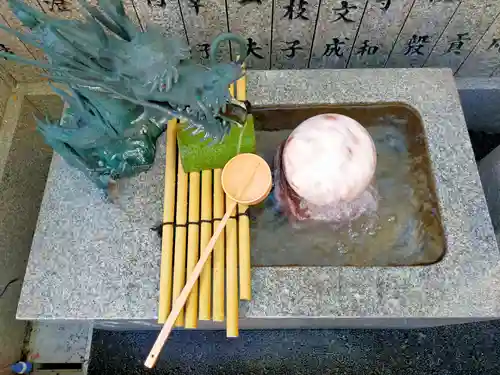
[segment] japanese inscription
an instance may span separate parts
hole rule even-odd
[[[262,4],[262,0],[241,0],[239,2],[241,5],[245,5],[253,3],[258,3],[256,4],[260,5]]]
[[[380,8],[382,11],[386,11],[389,10],[391,4],[391,0],[376,0],[377,3],[380,4]]]
[[[197,51],[201,53],[201,58],[204,59],[209,59],[210,55],[210,44],[208,43],[200,43],[202,44],[197,44]]]
[[[334,8],[333,10],[337,18],[332,21],[334,22],[342,20],[345,22],[350,23],[352,23],[356,21],[348,17],[350,10],[357,9],[357,5],[349,5],[348,1],[343,0],[340,4],[340,8]]]
[[[323,57],[331,57],[329,56],[343,57],[344,55],[345,41],[349,41],[349,38],[344,38],[344,41],[342,41],[338,38],[333,38],[331,43],[327,43],[326,46],[325,50],[322,56]]]
[[[451,42],[445,54],[448,53],[453,53],[457,55],[459,55],[461,52],[462,47],[464,46],[464,42],[472,39],[468,37],[470,33],[458,33],[457,35],[457,39]]]
[[[155,6],[165,8],[166,6],[166,0],[147,0],[147,4],[152,7],[153,6]]]
[[[199,15],[200,9],[200,8],[205,7],[201,4],[201,0],[189,0],[189,6],[193,9],[195,10],[196,15]]]
[[[288,59],[291,59],[295,57],[296,53],[297,50],[301,50],[304,48],[300,47],[300,41],[298,40],[294,40],[291,42],[284,42],[287,44],[287,48],[282,49],[283,52],[289,52],[284,56]]]
[[[500,51],[500,38],[494,38],[493,37],[492,42],[487,49],[489,50],[492,49],[496,49],[499,53]]]
[[[71,10],[67,7],[67,5],[66,0],[44,0],[44,3],[49,6],[48,10],[52,12],[66,12]]]
[[[417,55],[424,55],[424,54],[421,50],[422,48],[426,46],[426,44],[430,42],[429,36],[427,35],[419,35],[413,34],[410,40],[409,39],[404,52],[404,55],[410,56]]]
[[[0,52],[2,52],[10,54],[14,54],[12,50],[9,47],[2,43],[0,43]],[[8,60],[4,57],[2,57],[3,60]]]
[[[306,7],[309,3],[305,0],[290,0],[288,5],[284,7],[285,11],[283,18],[287,18],[290,20],[294,19],[309,20],[309,19],[306,13],[307,11]]]
[[[365,56],[366,55],[374,55],[379,49],[379,47],[378,46],[370,45],[369,41],[368,40],[364,40],[362,45],[356,50],[356,55],[358,55],[361,57]]]
[[[259,47],[257,43],[257,42],[254,41],[253,38],[247,38],[247,55],[249,56],[251,55],[259,59],[264,59],[264,57],[258,53],[262,50],[262,47]]]

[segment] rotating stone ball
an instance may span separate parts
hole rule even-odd
[[[281,171],[281,176],[285,181],[281,183],[281,192],[278,192],[278,201],[287,208],[284,211],[299,219],[314,219],[338,222],[356,218],[367,209],[372,208],[376,200],[374,191],[370,191],[370,186],[374,176],[376,164],[376,152],[374,144],[369,134],[363,126],[351,118],[337,114],[323,114],[308,119],[300,124],[292,133],[278,152],[279,167]]]

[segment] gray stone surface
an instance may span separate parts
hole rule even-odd
[[[0,71],[0,120],[2,120],[4,111],[5,111],[7,101],[10,96],[12,87],[11,86],[10,82],[4,78],[4,75],[2,71]],[[0,122],[0,127],[2,126]]]
[[[496,233],[500,235],[500,147],[498,147],[481,160],[478,166],[482,184],[493,226]]]
[[[319,6],[319,0],[309,0],[304,2],[304,0],[275,0],[274,5],[273,36],[273,46],[271,66],[274,69],[302,69],[308,67],[311,48]]]
[[[191,46],[191,55],[195,61],[205,65],[209,64],[209,59],[208,48],[212,41],[220,34],[228,31],[226,13],[226,6],[224,0],[195,0],[191,1],[185,0],[180,2],[188,39]],[[227,62],[230,58],[229,47],[229,42],[225,45],[221,45],[220,52],[218,56],[218,60]]]
[[[30,103],[42,114],[43,118],[47,118],[50,122],[56,122],[60,119],[63,108],[63,102],[59,96],[55,95],[26,95],[26,100]]]
[[[40,6],[43,10],[43,11],[51,16],[70,19],[84,19],[84,12],[78,0],[65,0],[63,5],[57,1],[49,0],[46,1],[30,0],[28,1],[34,6]],[[139,26],[140,25],[135,7],[132,0],[122,0],[125,8],[126,13],[135,24]],[[96,7],[98,4],[98,0],[85,0]]]
[[[162,31],[163,35],[170,37],[178,37],[187,42],[186,34],[183,25],[181,12],[178,0],[133,0],[133,3],[143,29],[147,29],[148,25],[155,25]]]
[[[19,309],[30,315],[40,308],[44,317],[57,319],[68,312],[75,319],[127,317],[131,313],[139,318],[148,316],[156,304],[160,255],[160,239],[150,228],[162,221],[163,178],[165,147],[160,142],[157,161],[150,171],[128,181],[120,181],[120,200],[113,204],[105,198],[103,192],[88,181],[81,172],[68,167],[60,157],[54,157],[47,186],[59,186],[54,189],[48,188],[43,202],[44,208],[51,218],[45,221],[41,214],[36,231],[41,234],[34,239],[33,248],[41,249],[32,253],[30,263],[32,267],[27,269],[27,276],[48,288],[38,297],[34,296],[37,286],[29,282],[25,284],[26,299],[21,300]],[[67,180],[68,186],[62,183]],[[133,311],[128,310],[133,306]]]
[[[495,70],[498,68],[500,61],[500,19],[498,16],[471,53],[456,73],[457,76],[473,76],[480,77],[484,76],[488,77],[494,74]]]
[[[483,35],[490,26],[500,11],[500,2],[493,0],[475,1],[477,0],[463,0],[440,38],[437,42],[424,66],[429,67],[447,67],[456,72]]]
[[[38,2],[43,11],[49,15],[58,17],[62,18],[75,19],[83,19],[83,14],[81,10],[77,0],[66,0],[63,5],[57,2],[49,1],[40,1]]]
[[[464,77],[456,77],[456,83],[459,91],[461,103],[464,113],[468,128],[472,130],[478,130],[490,132],[500,133],[500,113],[498,103],[500,103],[500,77],[487,78],[477,77],[478,78]]]
[[[40,74],[42,74],[42,70],[31,66],[18,64],[11,61],[6,61],[1,58],[0,64],[17,82],[30,82],[39,80]],[[0,43],[4,45],[9,52],[28,59],[34,59],[35,57],[21,41],[6,31],[0,29]],[[9,23],[7,22],[2,13],[0,15],[0,23],[8,27],[10,27]]]
[[[456,10],[461,1],[442,1],[416,0],[413,5],[407,19],[404,24],[387,62],[386,67],[396,68],[417,67],[421,67]]]
[[[255,48],[255,54],[250,54],[247,60],[247,67],[255,69],[269,69],[270,65],[272,40],[271,41],[272,29],[273,0],[263,0],[259,1],[255,0],[232,0],[227,2],[229,30],[246,38],[250,47]],[[236,57],[237,51],[233,46],[232,55],[234,60]]]
[[[33,322],[30,326],[29,333],[26,341],[25,350],[28,357],[34,357],[33,362],[39,364],[65,364],[69,363],[78,364],[83,364],[88,361],[93,329],[91,323],[87,322],[63,322],[62,324],[46,321],[48,322]]]
[[[14,29],[18,31],[25,32],[30,31],[24,27],[18,19],[14,15],[7,1],[0,2],[0,14],[3,19],[5,24]],[[39,50],[29,45],[26,45],[27,49],[34,58],[42,60],[44,59],[44,54]],[[38,3],[33,4],[30,0],[25,2],[35,7],[35,9],[40,10]]]
[[[348,1],[347,7],[347,12],[343,9],[341,0],[324,0],[320,8],[311,57],[310,68],[333,68],[338,69],[346,67],[352,52],[352,47],[355,40],[360,23],[363,17],[364,11],[367,5],[367,0]]]
[[[366,70],[328,70],[250,72],[248,76],[248,98],[255,106],[283,104],[288,105],[397,102],[408,104],[417,110],[422,118],[427,138],[430,158],[435,175],[439,203],[447,246],[446,254],[440,262],[429,266],[375,268],[311,267],[253,268],[253,300],[241,306],[240,317],[246,320],[274,318],[286,325],[287,318],[300,320],[307,325],[307,317],[339,318],[372,317],[404,317],[475,318],[500,316],[500,258],[453,77],[448,69],[396,70]],[[79,172],[71,169],[58,157],[53,159],[17,314],[19,319],[64,319],[153,320],[157,316],[160,241],[149,228],[160,220],[162,211],[164,145],[160,141],[156,163],[152,170],[122,184],[120,204],[112,204],[104,200],[101,193]]]
[[[368,0],[367,6],[360,26],[352,55],[348,65],[349,68],[384,67],[385,63],[387,59],[413,3],[413,0],[406,0],[394,1],[386,0],[382,1],[378,0]]]
[[[35,130],[36,125],[33,115],[40,115],[33,106],[19,95],[16,102],[9,101],[4,115],[3,122],[0,126],[0,136],[8,138],[8,142],[0,144],[0,197],[0,295],[0,348],[0,363],[7,364],[20,359],[22,346],[26,330],[26,323],[15,319],[15,315],[26,265],[35,228],[49,166],[52,155],[52,151],[43,147],[43,141],[41,137]],[[11,123],[14,124],[11,131]]]

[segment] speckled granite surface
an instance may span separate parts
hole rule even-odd
[[[330,103],[334,104],[395,102],[406,103],[416,108],[422,118],[428,140],[430,157],[436,178],[437,190],[447,245],[447,253],[441,262],[431,266],[371,268],[324,267],[260,268],[253,270],[253,300],[241,308],[240,315],[247,321],[262,318],[344,317],[349,318],[372,317],[500,317],[500,256],[488,213],[455,84],[450,70],[429,69],[409,70],[365,70],[252,71],[248,77],[248,99],[255,105]],[[159,239],[148,228],[160,220],[162,207],[164,148],[160,144],[156,164],[152,170],[131,181],[122,183],[123,189],[122,198],[118,206],[103,200],[101,193],[88,182],[82,174],[69,168],[57,156],[53,161],[20,300],[17,315],[19,319],[67,319],[154,320],[157,315],[160,252]]]

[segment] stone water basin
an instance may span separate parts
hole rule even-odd
[[[317,221],[294,223],[276,214],[271,201],[263,206],[251,209],[252,217],[252,263],[255,267],[264,266],[325,266],[329,265],[370,266],[391,266],[432,264],[442,257],[446,248],[430,161],[422,122],[416,110],[406,105],[394,103],[379,105],[334,105],[261,107],[253,110],[257,135],[257,152],[271,162],[278,145],[286,139],[293,129],[306,119],[319,114],[336,113],[351,117],[366,127],[373,139],[377,150],[377,167],[375,175],[375,187],[379,195],[376,215],[365,215],[346,225],[335,226]]]
[[[487,208],[452,72],[448,69],[362,69],[354,70],[249,71],[247,75],[247,98],[253,105],[257,122],[260,152],[265,154],[302,120],[322,111],[342,113],[355,118],[371,132],[380,129],[379,159],[387,152],[387,166],[378,171],[377,184],[388,183],[379,188],[385,200],[379,205],[393,211],[377,232],[357,246],[338,246],[342,240],[323,230],[328,235],[318,247],[311,241],[289,245],[295,238],[276,231],[274,240],[265,235],[257,211],[253,229],[252,301],[240,303],[240,328],[293,328],[426,326],[500,317],[500,256]],[[40,320],[93,320],[96,327],[127,329],[150,327],[157,328],[160,240],[150,228],[162,220],[165,146],[163,140],[158,142],[157,160],[150,171],[123,183],[121,205],[111,204],[86,177],[55,156],[51,166],[17,311],[17,319]],[[199,328],[224,328],[210,321]]]

